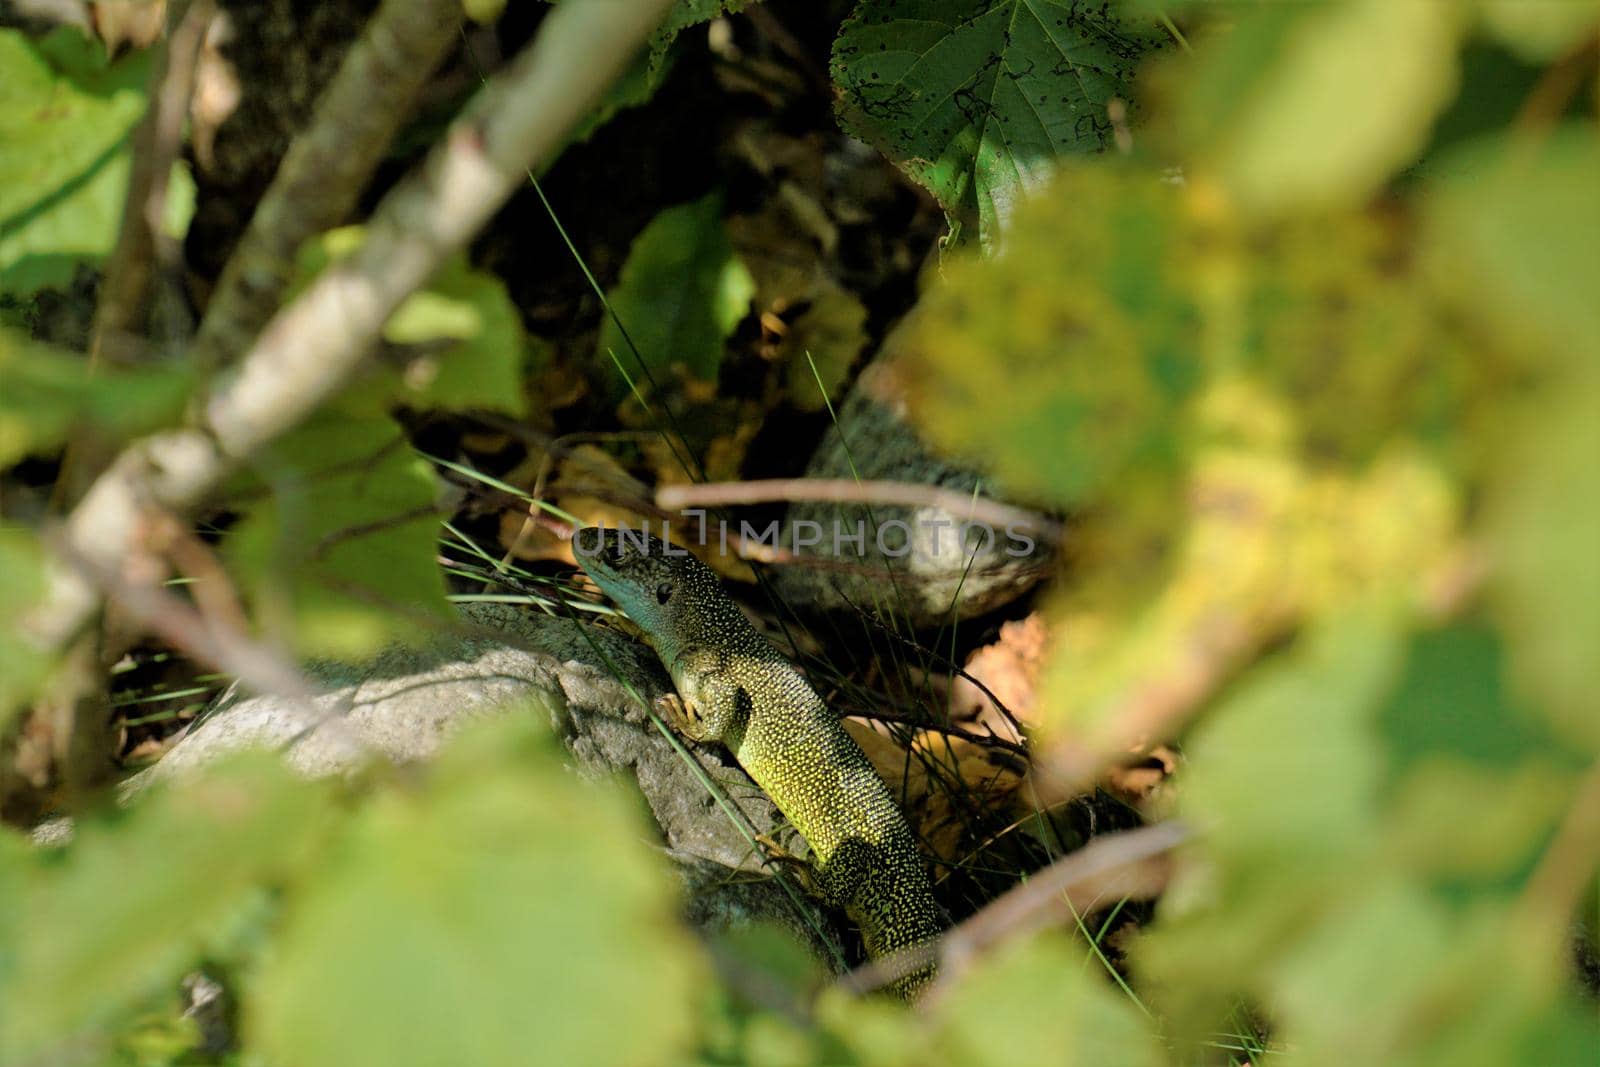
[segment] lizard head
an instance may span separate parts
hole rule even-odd
[[[580,566],[628,616],[655,639],[667,639],[679,643],[695,643],[719,624],[728,625],[721,606],[746,620],[722,591],[716,574],[687,551],[649,533],[589,526],[572,535],[573,552]]]

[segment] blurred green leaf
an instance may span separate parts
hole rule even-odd
[[[1361,613],[1320,623],[1293,655],[1259,668],[1198,726],[1186,749],[1192,760],[1186,783],[1184,809],[1206,831],[1213,852],[1261,861],[1268,856],[1295,857],[1309,876],[1317,867],[1344,862],[1350,851],[1361,848],[1375,810],[1384,765],[1372,722],[1400,666],[1402,649],[1392,622]]]
[[[166,235],[180,242],[185,238],[195,210],[196,186],[187,164],[181,161],[173,163],[170,174],[168,191],[162,225]]]
[[[318,848],[329,811],[323,791],[292,776],[274,756],[250,756],[220,765],[201,778],[152,791],[127,811],[79,822],[72,842],[63,849],[37,855],[7,907],[28,920],[18,928],[15,961],[0,996],[8,1011],[8,1025],[0,1031],[0,1061],[25,1064],[44,1050],[80,1039],[196,964],[205,952],[219,949],[258,893],[300,870]]]
[[[913,322],[911,353],[921,372],[910,378],[912,407],[921,427],[935,442],[960,455],[979,456],[1007,488],[1059,506],[1085,505],[1140,469],[1139,478],[1163,469],[1174,457],[1177,406],[1194,380],[1193,317],[1185,295],[1173,286],[1167,256],[1180,217],[1174,189],[1116,168],[1079,167],[1064,172],[1046,193],[1019,209],[1016,226],[1003,255],[991,261],[970,257],[948,263],[940,284],[926,295]]]
[[[392,379],[383,373],[353,386],[345,395],[361,392],[378,408],[386,406],[391,398],[419,408],[485,408],[519,416],[526,408],[522,381],[524,361],[531,351],[520,317],[501,280],[493,274],[472,269],[463,254],[450,259],[423,288],[410,294],[384,325],[383,339],[395,345],[423,346]],[[329,231],[304,245],[297,256],[294,292],[301,290],[328,265],[353,253],[365,238],[363,226],[348,226]]]
[[[101,45],[68,28],[59,28],[40,41],[32,41],[19,30],[0,28],[0,126],[0,290],[25,295],[44,287],[67,284],[80,262],[95,262],[114,245],[128,178],[126,136],[143,112],[147,57],[139,53],[108,63]]]
[[[645,837],[639,811],[608,784],[582,781],[560,764],[529,717],[514,715],[467,732],[449,747],[421,790],[385,792],[365,806],[317,882],[293,900],[284,933],[246,1009],[250,1038],[268,1057],[306,1067],[376,1062],[392,1066],[537,1062],[594,1066],[673,1062],[689,1040],[705,974],[677,920],[675,883]]]
[[[1455,5],[1424,0],[1341,0],[1311,4],[1264,4],[1247,7],[1219,37],[1205,40],[1168,75],[1163,95],[1173,100],[1180,139],[1201,172],[1217,174],[1241,210],[1273,214],[1295,207],[1357,204],[1422,151],[1431,125],[1456,90],[1461,14]]]
[[[412,452],[397,426],[389,417],[337,405],[326,409],[255,457],[254,480],[233,487],[250,495],[243,517],[225,542],[225,551],[269,627],[290,636],[299,653],[330,659],[358,659],[392,641],[416,641],[427,633],[417,617],[451,617],[435,555],[439,517],[433,512],[435,484],[429,466]]]
[[[1600,449],[1600,372],[1591,365],[1578,379],[1546,392],[1517,422],[1519,433],[1505,451],[1487,518],[1498,570],[1492,589],[1496,609],[1503,623],[1514,677],[1533,708],[1545,714],[1562,735],[1590,754],[1600,752],[1600,714],[1596,714],[1596,694],[1600,692],[1600,575],[1595,552],[1600,542],[1600,487],[1594,465]]]
[[[1495,38],[1526,59],[1536,61],[1556,59],[1563,53],[1593,39],[1600,26],[1600,4],[1593,0],[1476,0],[1477,13],[1484,26]]]
[[[787,388],[791,403],[802,411],[821,411],[828,400],[836,398],[857,358],[865,347],[868,339],[866,331],[867,309],[855,295],[836,285],[829,284],[821,288],[805,312],[799,316],[783,339],[782,347],[787,364]]]
[[[1383,613],[1349,612],[1321,623],[1287,654],[1272,658],[1250,673],[1194,730],[1185,747],[1188,760],[1179,814],[1201,830],[1202,838],[1182,876],[1164,897],[1161,922],[1140,939],[1133,961],[1157,1007],[1182,1042],[1202,1040],[1240,997],[1266,994],[1265,970],[1289,951],[1314,923],[1360,882],[1374,846],[1371,837],[1383,771],[1382,753],[1369,724],[1396,670],[1401,649],[1394,626]]]
[[[1049,1063],[1061,1067],[1150,1067],[1164,1063],[1163,1048],[1137,1005],[1114,987],[1087,959],[1089,949],[1056,932],[1004,949],[963,976],[938,1007],[937,1062],[955,1067],[1012,1067],[1019,1064]]]
[[[416,407],[457,409],[482,408],[520,416],[525,408],[522,380],[527,341],[518,312],[508,296],[504,283],[494,275],[469,269],[459,256],[430,281],[426,288],[409,296],[385,325],[384,339],[400,344],[444,343],[437,350],[414,358],[402,371],[399,398]]]
[[[1499,769],[1534,757],[1576,768],[1582,764],[1576,754],[1561,747],[1542,722],[1513,700],[1504,683],[1504,648],[1496,632],[1481,624],[1465,622],[1415,635],[1400,679],[1377,719],[1390,751],[1391,774],[1397,778],[1408,772],[1414,764],[1435,756],[1448,756]]]
[[[834,44],[832,66],[841,123],[849,133],[875,146],[932,193],[958,225],[974,224],[985,247],[997,244],[1021,195],[1046,181],[1058,157],[1102,151],[1112,139],[1113,125],[1107,109],[1114,98],[1128,104],[1137,61],[1161,42],[1139,25],[1123,22],[1104,5],[1094,6],[1057,0],[1007,0],[978,6],[963,0],[860,0]]]
[[[1525,882],[1531,864],[1572,802],[1574,777],[1570,767],[1548,761],[1503,759],[1496,765],[1431,754],[1413,763],[1392,797],[1384,821],[1388,867],[1417,872],[1460,898],[1483,891],[1510,892]]]
[[[1292,1049],[1287,1062],[1334,1067],[1354,1062],[1390,1063],[1398,1045],[1403,1048],[1415,1002],[1431,994],[1441,960],[1449,955],[1451,931],[1444,915],[1422,891],[1399,881],[1382,880],[1350,900],[1336,904],[1333,916],[1308,930],[1272,969],[1273,1004],[1284,1029],[1284,1042]],[[1373,966],[1373,953],[1381,952],[1385,963],[1378,975]]]
[[[193,369],[177,363],[132,370],[91,370],[88,358],[31,341],[17,333],[0,328],[0,446],[0,469],[29,454],[51,452],[65,442],[77,427],[89,425],[104,439],[131,436],[172,422],[181,414],[194,382]]]
[[[1493,313],[1510,336],[1531,341],[1547,338],[1568,358],[1592,364],[1600,348],[1600,255],[1600,196],[1600,140],[1589,127],[1572,125],[1557,130],[1536,145],[1504,138],[1491,138],[1469,145],[1438,162],[1438,172],[1448,176],[1428,204],[1432,247],[1442,273],[1467,285],[1467,299]]]
[[[633,243],[616,289],[608,295],[610,303],[646,365],[656,370],[681,362],[694,377],[715,381],[723,354],[723,343],[747,312],[755,281],[733,251],[722,216],[722,197],[714,194],[697,201],[668,208],[655,217]],[[637,377],[637,364],[617,324],[609,316],[602,322],[596,357],[610,374],[612,352],[628,374]],[[628,389],[619,379],[612,392],[620,397]]]
[[[11,902],[21,900],[26,873],[34,857],[35,848],[27,838],[7,825],[0,824],[0,900]],[[22,916],[14,906],[0,908],[0,993],[9,988],[15,981]],[[4,996],[0,996],[0,1048],[4,1045],[4,1036],[11,1027],[12,1004]]]
[[[41,545],[30,531],[0,524],[0,727],[9,722],[11,714],[32,696],[50,667],[50,658],[23,637],[18,624],[28,610],[42,598],[45,590],[45,556]]]

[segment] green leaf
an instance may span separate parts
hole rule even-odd
[[[1477,0],[1478,15],[1484,27],[1499,41],[1525,59],[1534,62],[1551,60],[1593,38],[1600,26],[1600,3],[1595,0]]]
[[[984,246],[996,245],[1020,195],[1046,181],[1056,160],[1065,155],[1102,151],[1114,133],[1107,107],[1113,98],[1128,102],[1137,61],[1157,46],[1159,38],[1106,12],[1108,7],[1055,0],[1007,0],[979,5],[962,0],[861,0],[835,41],[832,60],[841,123],[849,133],[874,145],[933,194],[959,227],[975,223]]]
[[[1131,999],[1121,994],[1086,959],[1090,950],[1060,934],[1049,934],[1003,950],[962,977],[939,1006],[938,1062],[956,1067],[1011,1067],[1018,1064],[1047,1063],[1061,1067],[1154,1067],[1167,1062],[1153,1030]]]
[[[1193,326],[1186,296],[1169,283],[1172,233],[1180,225],[1176,198],[1170,187],[1120,169],[1084,166],[1065,169],[1049,190],[1023,207],[1003,254],[993,259],[967,258],[950,262],[912,320],[910,354],[920,373],[908,376],[913,412],[926,435],[946,449],[979,459],[1010,492],[1023,493],[1057,506],[1078,506],[1102,499],[1111,489],[1154,476],[1171,464],[1178,406],[1193,382]]]
[[[326,409],[258,456],[253,469],[260,482],[234,486],[255,496],[266,490],[271,494],[252,502],[225,544],[225,552],[251,592],[261,618],[289,637],[298,652],[323,658],[359,658],[392,641],[418,640],[427,632],[416,617],[451,617],[435,555],[439,518],[434,512],[434,480],[427,464],[412,453],[398,426],[385,415],[334,406]]]
[[[1310,926],[1367,877],[1382,778],[1383,752],[1370,722],[1393,678],[1402,648],[1393,624],[1379,614],[1354,613],[1321,622],[1292,653],[1272,659],[1252,670],[1196,728],[1186,745],[1187,764],[1179,814],[1202,832],[1192,863],[1163,899],[1161,923],[1140,940],[1135,961],[1162,1013],[1185,1040],[1200,1040],[1240,995],[1262,996],[1266,993],[1265,969],[1294,948]]]
[[[650,38],[648,72],[653,81],[659,82],[659,75],[671,45],[682,31],[727,14],[734,14],[743,10],[751,0],[677,0]]]
[[[1545,728],[1543,722],[1515,703],[1504,682],[1504,648],[1497,633],[1483,624],[1461,623],[1443,629],[1419,634],[1413,639],[1402,675],[1378,719],[1390,751],[1392,774],[1398,777],[1429,757],[1446,756],[1497,769],[1533,758],[1571,764],[1577,755],[1564,749]]]
[[[91,371],[87,358],[39,344],[14,331],[0,330],[0,437],[0,469],[24,456],[52,451],[64,443],[77,427],[89,425],[103,438],[127,437],[169,424],[180,416],[195,379],[193,369],[173,364],[140,369]]]
[[[18,625],[25,613],[43,597],[45,590],[45,555],[34,534],[23,529],[0,524],[0,728],[9,722],[11,714],[33,695],[49,668],[49,658],[23,636]]]
[[[592,110],[567,139],[567,146],[586,142],[620,112],[641,106],[649,101],[668,76],[673,66],[672,54],[669,50],[659,54],[652,51],[637,58],[609,87]]]
[[[1166,92],[1176,96],[1179,133],[1198,169],[1221,177],[1240,209],[1274,214],[1289,208],[1359,203],[1422,151],[1433,121],[1455,93],[1461,17],[1455,5],[1414,0],[1342,0],[1313,4],[1267,4],[1251,7],[1221,38],[1201,42]]]
[[[391,398],[418,408],[483,408],[520,416],[526,408],[522,382],[524,361],[531,351],[520,317],[499,277],[469,267],[464,254],[452,257],[424,287],[408,296],[384,326],[383,338],[392,344],[421,347],[401,369],[397,380],[383,373],[353,387],[352,392],[363,392],[377,408],[385,407]],[[350,226],[333,229],[306,243],[296,262],[295,292],[303,288],[332,262],[352,254],[366,237],[363,226]]]
[[[194,213],[197,190],[188,165],[181,161],[173,163],[170,173],[168,191],[162,223],[163,233],[180,243],[186,236]]]
[[[854,294],[830,282],[820,290],[809,306],[795,321],[783,339],[782,349],[787,365],[788,394],[795,407],[804,411],[821,411],[828,400],[835,399],[846,380],[850,369],[866,345],[868,339],[866,331],[867,309]]]
[[[1190,815],[1209,830],[1212,849],[1240,857],[1297,856],[1312,874],[1318,866],[1339,862],[1340,851],[1360,848],[1374,812],[1384,767],[1373,721],[1400,665],[1401,645],[1392,625],[1381,618],[1360,614],[1326,621],[1304,639],[1307,646],[1286,659],[1257,669],[1196,731],[1187,749],[1193,760],[1183,803]]]
[[[1488,507],[1489,533],[1498,568],[1491,592],[1510,648],[1512,672],[1521,690],[1563,735],[1590,753],[1600,752],[1600,721],[1595,702],[1600,686],[1600,568],[1596,565],[1595,546],[1600,543],[1600,484],[1595,479],[1594,460],[1600,453],[1600,372],[1591,366],[1581,378],[1543,396],[1536,408],[1524,412],[1516,427],[1522,432],[1507,446]]]
[[[1600,140],[1589,127],[1572,125],[1554,131],[1534,147],[1508,138],[1491,138],[1465,147],[1439,163],[1439,171],[1448,175],[1429,204],[1430,235],[1441,271],[1468,287],[1468,300],[1489,310],[1512,337],[1548,340],[1571,359],[1590,363],[1600,348],[1600,275],[1600,199],[1593,192],[1600,184]]]
[[[507,1064],[531,1061],[598,1066],[675,1062],[689,1039],[706,976],[677,920],[675,883],[646,836],[639,809],[608,783],[584,781],[562,765],[528,715],[512,715],[465,733],[448,748],[423,789],[393,790],[377,796],[364,808],[318,880],[292,900],[288,922],[246,1009],[250,1041],[274,1061],[310,1067],[371,1063],[392,1065]]]
[[[44,287],[68,283],[78,263],[99,261],[114,245],[128,178],[127,135],[143,111],[147,58],[139,53],[109,64],[99,43],[63,27],[37,43],[14,29],[0,29],[0,120],[0,290],[25,295]]]
[[[400,344],[431,344],[432,350],[411,360],[402,372],[398,398],[415,407],[460,409],[483,408],[520,416],[525,409],[522,377],[528,344],[519,315],[499,277],[467,268],[464,258],[457,257],[424,289],[409,296],[384,327],[384,339]]]
[[[0,995],[10,1015],[0,1034],[0,1060],[22,1064],[49,1047],[80,1039],[198,963],[205,952],[219,949],[263,889],[301,868],[318,845],[330,809],[322,791],[292,776],[275,757],[254,756],[220,765],[204,777],[170,788],[159,787],[128,811],[80,822],[73,841],[64,851],[38,855],[7,907],[28,919],[18,927],[16,954]]]
[[[747,312],[756,285],[734,252],[722,218],[722,196],[716,194],[667,209],[656,216],[633,243],[618,284],[608,300],[646,364],[654,371],[681,362],[694,377],[715,381],[723,354],[723,343]],[[610,368],[612,352],[631,376],[638,367],[617,324],[608,317],[601,326],[597,354],[602,366]],[[626,384],[617,382],[616,395],[626,392]]]

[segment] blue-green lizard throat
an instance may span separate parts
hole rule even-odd
[[[942,922],[915,839],[890,792],[869,761],[796,667],[754,629],[709,568],[681,549],[647,534],[591,527],[574,534],[574,552],[581,566],[642,630],[669,671],[684,705],[675,726],[694,741],[723,743],[807,841],[814,855],[817,888],[860,926],[869,956],[883,958],[937,938]],[[933,974],[926,966],[898,980],[896,989],[912,996]]]

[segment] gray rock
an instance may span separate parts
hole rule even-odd
[[[1032,551],[1020,556],[1007,551],[1022,549],[1021,542],[1008,540],[1006,530],[995,530],[992,542],[974,530],[965,549],[957,534],[966,518],[941,509],[796,501],[788,510],[782,530],[782,545],[794,546],[797,523],[818,523],[823,543],[807,550],[821,565],[794,564],[774,569],[776,588],[794,606],[816,611],[878,610],[924,628],[980,615],[1015,599],[1051,572],[1054,548],[1035,536]],[[969,493],[981,485],[985,495],[994,496],[994,485],[976,471],[937,456],[922,442],[907,418],[900,357],[911,335],[902,325],[886,339],[882,351],[862,373],[810,461],[807,478],[885,480],[916,483]],[[852,536],[859,524],[865,532],[865,547],[835,542],[835,529]]]
[[[214,704],[160,762],[128,783],[129,794],[248,746],[277,746],[294,768],[313,777],[350,772],[375,754],[406,763],[430,758],[459,726],[513,704],[541,707],[582,773],[636,781],[685,881],[688,917],[710,930],[763,919],[791,928],[824,960],[826,951],[814,932],[819,916],[802,914],[790,893],[774,879],[700,776],[713,781],[752,831],[774,838],[784,825],[776,808],[726,753],[690,747],[688,759],[655,727],[619,677],[648,702],[671,692],[670,683],[650,649],[609,629],[536,614],[505,604],[476,604],[463,607],[464,632],[442,634],[421,648],[392,648],[361,667],[329,663],[311,664],[307,672],[327,690],[311,707],[231,689]]]

